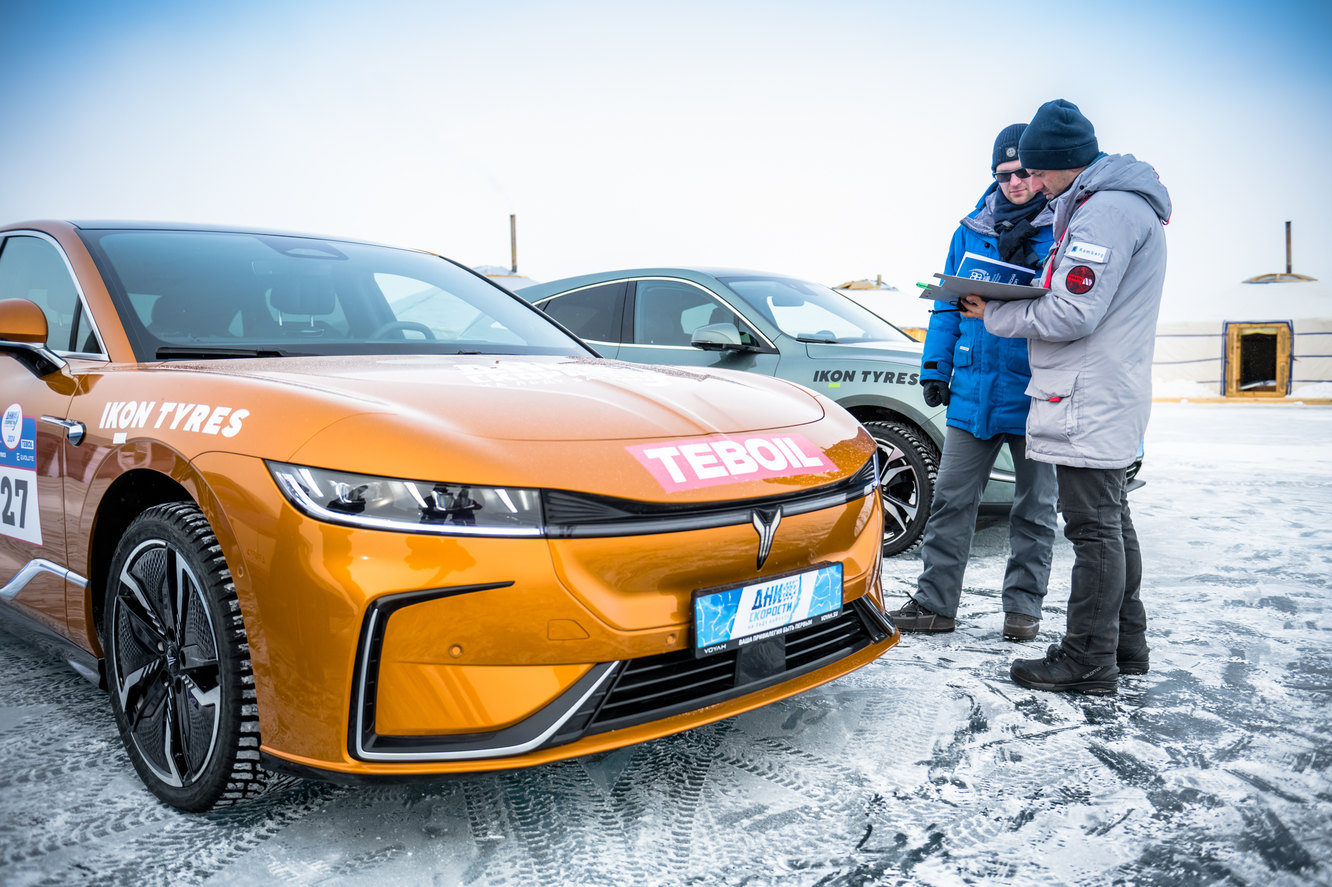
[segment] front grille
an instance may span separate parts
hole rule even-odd
[[[589,699],[548,744],[569,742],[586,735],[627,727],[716,704],[781,682],[841,659],[887,636],[880,623],[864,611],[870,604],[863,597],[844,609],[837,618],[746,647],[696,659],[691,649],[625,661],[608,689]],[[763,658],[767,654],[776,654],[775,666],[757,668],[745,659]],[[756,658],[753,651],[766,644],[767,650]]]

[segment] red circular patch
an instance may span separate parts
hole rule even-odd
[[[1091,290],[1095,282],[1095,274],[1088,266],[1078,265],[1071,269],[1066,276],[1066,287],[1072,294],[1085,294]]]

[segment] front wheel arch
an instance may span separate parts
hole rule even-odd
[[[884,513],[883,557],[892,557],[915,549],[920,545],[928,518],[939,464],[939,452],[918,428],[900,422],[871,421],[863,423],[875,441],[878,452],[879,470],[878,489]]]
[[[92,628],[100,646],[105,605],[105,590],[109,587],[108,580],[111,562],[117,547],[131,523],[147,509],[164,503],[190,501],[189,495],[183,486],[167,475],[148,469],[136,469],[120,476],[108,489],[99,506],[92,534],[90,550],[90,588],[95,590],[90,599]]]

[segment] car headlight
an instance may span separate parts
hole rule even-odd
[[[265,463],[288,501],[307,515],[330,523],[392,531],[449,535],[508,536],[534,537],[544,535],[541,493],[535,489],[493,487],[381,477],[275,462]]]

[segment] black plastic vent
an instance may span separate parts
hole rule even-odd
[[[757,677],[744,661],[745,647],[697,659],[689,649],[624,662],[608,690],[587,701],[550,744],[569,742],[586,735],[639,724],[719,703],[781,682],[841,659],[887,636],[879,622],[863,611],[870,605],[863,597],[844,609],[838,617],[761,643],[779,646],[784,668]]]

